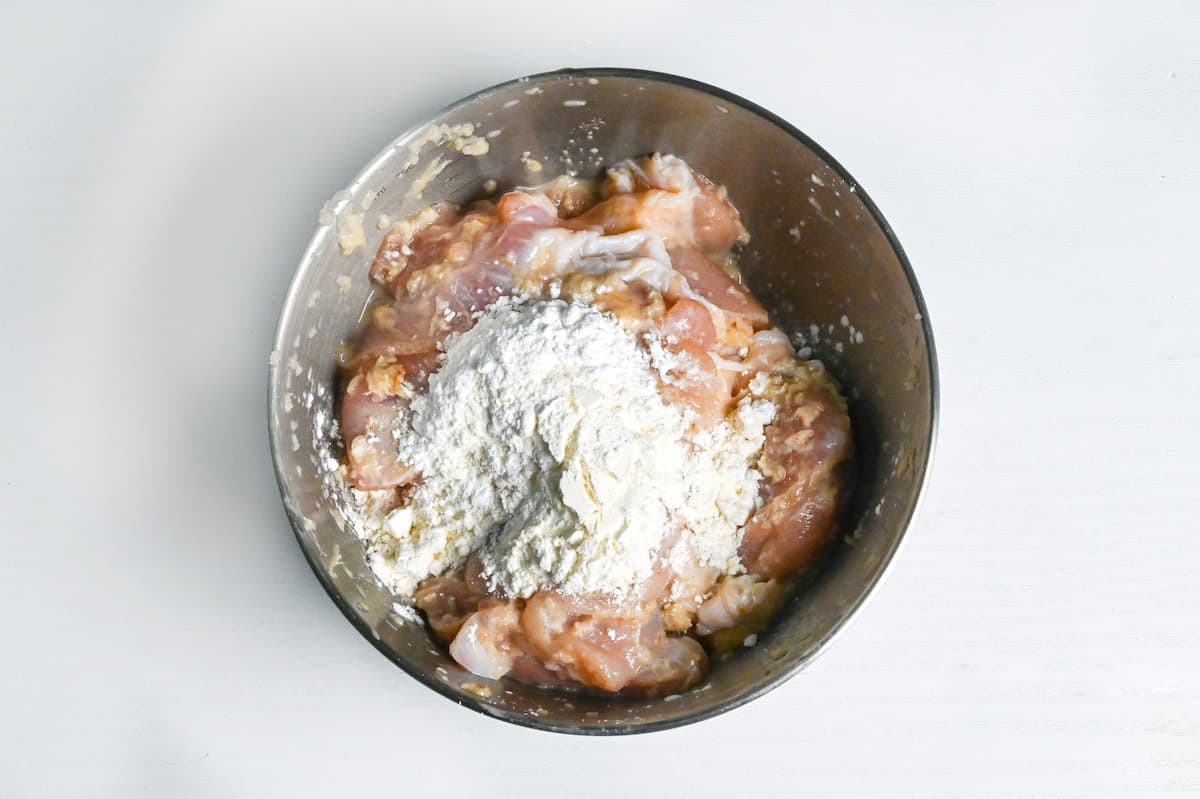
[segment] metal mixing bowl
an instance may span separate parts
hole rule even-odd
[[[283,304],[269,376],[269,435],[282,497],[300,544],[316,575],[346,616],[376,648],[425,685],[462,705],[516,724],[569,733],[614,734],[664,729],[711,717],[763,695],[808,664],[846,624],[884,573],[917,509],[933,449],[937,400],[936,360],[928,317],[911,267],[885,219],[849,174],[805,134],[763,109],[723,90],[670,75],[622,69],[587,69],[540,74],[486,89],[454,105],[389,146],[335,200],[305,253]],[[501,189],[538,183],[569,170],[591,176],[609,162],[656,151],[677,154],[715,182],[727,186],[752,235],[740,262],[748,283],[785,331],[800,336],[839,378],[849,397],[857,447],[858,483],[840,546],[826,570],[794,600],[757,644],[716,662],[702,685],[684,694],[646,700],[558,694],[506,680],[490,681],[461,670],[421,624],[405,619],[365,564],[360,543],[342,522],[345,501],[329,478],[328,465],[339,449],[330,424],[336,405],[335,352],[357,325],[371,294],[366,268],[383,235],[377,217],[399,218],[437,199],[465,201],[482,195],[490,179]],[[476,136],[495,131],[485,154],[463,155],[431,125],[473,124]],[[336,229],[364,212],[366,245],[347,256],[339,252]]]

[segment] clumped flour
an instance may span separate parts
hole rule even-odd
[[[674,566],[694,563],[733,574],[743,570],[738,554],[742,526],[755,507],[760,476],[753,465],[776,407],[767,401],[746,398],[716,427],[697,433],[686,413],[662,400],[652,370],[657,365],[633,335],[595,307],[554,300],[503,300],[486,310],[473,328],[446,341],[444,365],[431,377],[428,392],[412,400],[407,424],[397,433],[402,457],[424,477],[403,508],[374,516],[366,531],[370,563],[378,576],[398,594],[410,596],[421,579],[461,564],[472,551],[478,552],[489,587],[520,597],[551,586],[570,594],[606,593],[621,597],[650,576],[669,543]]]

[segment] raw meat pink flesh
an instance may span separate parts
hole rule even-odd
[[[425,612],[436,635],[450,643],[450,651],[455,660],[474,673],[493,679],[510,673],[514,678],[541,685],[581,685],[611,692],[633,690],[641,693],[685,689],[699,682],[708,661],[702,647],[693,640],[667,634],[657,607],[657,595],[645,604],[620,610],[605,600],[569,597],[550,591],[539,591],[526,600],[480,596],[460,571],[424,580],[416,595],[416,605]]]
[[[669,371],[667,378],[660,385],[661,393],[666,401],[695,412],[697,424],[702,428],[710,427],[724,417],[733,402],[729,383],[717,367],[708,351],[694,346],[689,343],[670,347],[681,359],[683,367]]]
[[[371,324],[365,328],[355,344],[355,363],[367,366],[374,363],[379,356],[392,354],[401,355],[422,354],[435,349],[438,321],[434,316],[435,297],[429,296],[403,303],[377,306],[371,313]]]
[[[570,221],[570,226],[578,228],[598,228],[608,235],[618,234],[640,229],[647,229],[659,234],[667,242],[692,242],[691,232],[687,217],[681,214],[678,208],[662,200],[665,193],[656,189],[636,194],[619,194],[603,201]]]
[[[729,201],[724,187],[716,187],[704,176],[697,174],[696,179],[702,197],[694,206],[693,220],[695,244],[706,252],[718,252],[727,250],[746,235],[737,211]]]
[[[786,385],[775,420],[767,426],[761,466],[764,476],[762,493],[765,504],[748,521],[739,551],[750,573],[769,579],[801,572],[816,565],[834,537],[838,510],[849,492],[848,465],[852,450],[849,423],[844,403],[830,377],[814,367],[800,366],[800,370],[815,369]]]
[[[414,595],[415,604],[424,611],[431,628],[438,637],[447,641],[453,640],[458,633],[467,617],[477,610],[481,597],[473,592],[459,572],[430,577],[423,581]]]
[[[656,646],[651,659],[643,664],[625,686],[626,690],[639,689],[656,694],[680,693],[698,684],[702,679],[706,670],[708,659],[703,647],[698,641],[691,637],[662,635]]]
[[[668,345],[684,343],[702,350],[707,350],[716,342],[716,330],[711,313],[705,305],[695,300],[684,298],[675,302],[665,314],[662,331]]]
[[[679,639],[666,634],[655,602],[624,612],[549,591],[541,591],[528,599],[522,618],[522,627],[531,646],[531,654],[547,666],[563,672],[583,685],[614,692],[633,687],[648,690],[677,686],[681,690],[698,682],[707,662],[702,648],[685,645],[680,650]]]
[[[772,583],[761,579],[753,575],[738,575],[721,579],[712,595],[700,605],[697,615],[697,623],[706,634],[717,631],[733,628],[743,623],[769,600],[774,587]]]
[[[705,177],[695,172],[683,161],[673,156],[652,155],[634,162],[627,162],[609,170],[605,187],[609,198],[580,217],[600,226],[607,232],[622,232],[642,227],[656,231],[670,244],[688,244],[710,253],[727,250],[746,235],[738,212],[729,201],[725,190],[715,186]]]
[[[402,408],[402,401],[399,397],[375,398],[367,391],[365,379],[360,378],[351,382],[343,396],[340,414],[340,427],[345,441],[351,481],[361,490],[375,490],[405,484],[416,476],[412,469],[399,461],[392,445],[391,430]]]
[[[531,597],[522,616],[522,626],[536,654],[542,662],[555,664],[583,684],[611,691],[617,691],[630,681],[641,665],[641,623],[635,618],[614,618],[588,614],[586,605],[552,592],[541,591]]]
[[[685,245],[675,245],[668,248],[673,267],[686,278],[691,289],[714,305],[726,312],[744,317],[756,328],[769,326],[769,319],[766,311],[742,284],[738,283],[698,248]]]
[[[520,609],[514,602],[491,601],[483,603],[477,611],[467,617],[449,645],[451,656],[466,669],[477,675],[493,679],[499,679],[510,672],[521,649],[516,637],[519,631]]]

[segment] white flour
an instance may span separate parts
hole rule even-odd
[[[628,331],[593,307],[557,301],[516,302],[504,300],[489,308],[473,329],[447,341],[445,365],[431,378],[428,392],[411,402],[411,427],[399,434],[403,460],[414,465],[424,478],[407,506],[388,515],[382,529],[370,534],[368,549],[374,571],[397,593],[408,596],[422,578],[458,565],[477,549],[490,585],[519,597],[550,586],[576,595],[602,591],[620,596],[652,574],[666,536],[681,532],[671,557],[676,566],[688,560],[733,573],[742,570],[737,553],[742,525],[755,507],[759,475],[750,465],[763,443],[762,429],[774,416],[774,406],[762,400],[743,400],[729,420],[702,434],[690,435],[688,418],[661,399],[648,356]]]

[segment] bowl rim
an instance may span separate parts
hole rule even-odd
[[[816,645],[811,653],[741,694],[721,704],[668,719],[634,723],[560,724],[490,706],[480,698],[463,696],[444,683],[407,664],[380,639],[343,596],[307,548],[301,536],[302,520],[291,502],[282,460],[275,373],[281,365],[272,357],[268,370],[268,435],[277,484],[294,535],[308,565],[334,604],[367,641],[408,675],[450,701],[491,718],[542,731],[589,736],[626,735],[664,731],[700,722],[746,705],[782,685],[824,653],[858,615],[887,575],[925,500],[931,477],[939,420],[940,384],[932,326],[925,301],[908,257],[888,221],[858,181],[832,155],[794,125],[761,106],[733,92],[697,80],[665,72],[619,67],[561,68],[516,78],[481,89],[447,106],[405,130],[368,162],[349,184],[351,190],[369,176],[394,147],[452,112],[498,91],[528,84],[587,78],[623,78],[670,84],[697,91],[740,107],[779,127],[814,153],[851,187],[879,226],[900,263],[917,308],[928,355],[927,367],[930,381],[930,423],[916,497],[902,523],[902,529],[882,561],[880,571],[835,626]],[[273,352],[282,352],[286,344],[283,333],[296,302],[300,282],[329,232],[319,227],[304,251],[285,295],[272,343]]]

